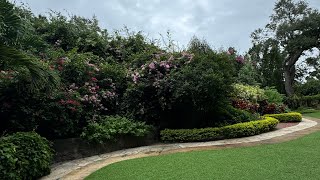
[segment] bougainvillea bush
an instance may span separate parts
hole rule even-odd
[[[60,138],[79,137],[83,130],[93,124],[101,124],[101,117],[110,116],[120,116],[134,121],[139,120],[148,125],[154,125],[158,128],[184,128],[218,126],[251,120],[250,113],[243,111],[248,107],[236,109],[230,106],[231,93],[234,89],[235,80],[239,70],[247,60],[232,48],[222,52],[213,51],[206,41],[193,38],[187,48],[175,52],[176,48],[164,47],[149,39],[140,32],[136,33],[130,31],[126,28],[122,31],[109,32],[99,27],[97,19],[88,19],[76,16],[66,17],[58,13],[53,13],[47,16],[34,16],[27,8],[10,6],[15,15],[18,25],[23,29],[15,29],[17,34],[23,34],[23,37],[16,37],[13,43],[5,42],[5,46],[10,45],[27,57],[33,59],[32,63],[36,62],[38,69],[44,75],[41,82],[47,82],[33,87],[34,92],[24,90],[43,76],[31,76],[35,71],[34,67],[25,68],[4,66],[10,62],[1,60],[0,69],[0,130],[3,134],[21,131],[34,131],[47,138],[53,139]],[[7,39],[6,33],[0,33],[0,39]],[[253,106],[251,112],[255,112],[257,107]],[[24,18],[23,22],[20,17]]]
[[[61,86],[49,94],[42,91],[33,93],[22,91],[16,88],[17,81],[14,71],[9,73],[5,73],[8,77],[1,77],[1,84],[6,88],[1,88],[1,92],[2,97],[0,101],[2,105],[0,108],[1,124],[1,130],[6,132],[27,131],[35,130],[46,137],[51,138],[58,138],[75,137],[79,136],[83,129],[89,122],[94,121],[100,115],[111,115],[116,113],[119,108],[119,94],[123,93],[126,86],[126,71],[118,65],[113,65],[106,62],[100,63],[98,57],[88,53],[84,54],[72,51],[68,52],[59,51],[59,53],[52,54],[48,59],[48,64],[50,64],[50,70],[58,74],[61,79]]]
[[[211,52],[207,54],[199,54],[195,55],[187,52],[179,53],[165,53],[155,54],[153,58],[140,67],[132,70],[128,76],[131,78],[131,82],[125,94],[123,105],[127,114],[152,124],[158,125],[161,127],[175,127],[177,128],[186,127],[207,126],[214,123],[217,119],[216,113],[226,105],[228,95],[232,88],[233,76],[234,69],[231,65],[227,55],[221,53]]]

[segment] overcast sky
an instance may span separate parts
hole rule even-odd
[[[173,39],[179,42],[180,46],[185,46],[193,35],[207,40],[211,46],[217,49],[221,47],[227,48],[231,46],[235,47],[241,52],[246,52],[251,45],[250,35],[254,30],[267,24],[276,0],[180,0],[15,0],[18,2],[23,2],[27,4],[35,14],[43,14],[52,10],[91,18],[94,14],[98,19],[101,26],[109,31],[122,28],[126,26],[130,29],[136,31],[142,31],[151,38],[160,38],[159,34],[166,34],[167,30],[170,30]],[[320,9],[320,0],[308,0],[311,7]]]

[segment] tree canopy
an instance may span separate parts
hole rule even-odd
[[[285,92],[290,96],[294,94],[293,86],[296,70],[296,64],[299,58],[305,54],[305,52],[310,51],[315,48],[320,49],[320,14],[318,10],[310,7],[307,2],[303,1],[283,0],[279,0],[275,5],[273,14],[270,17],[270,22],[263,28],[258,29],[252,33],[252,38],[254,46],[258,46],[267,42],[272,42],[270,49],[276,45],[279,47],[280,52],[284,58],[282,62],[282,65],[285,83]]]

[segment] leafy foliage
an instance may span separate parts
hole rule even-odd
[[[258,86],[251,86],[240,84],[235,84],[233,85],[234,89],[234,96],[241,99],[248,100],[251,102],[255,102],[260,101],[266,99],[265,93],[263,89],[262,89]]]
[[[256,72],[257,77],[257,81],[262,87],[273,86],[280,92],[284,93],[284,84],[283,67],[284,59],[283,55],[282,55],[279,47],[276,43],[275,41],[271,40],[267,41],[262,44],[257,44],[252,47],[249,51],[250,57],[251,55],[252,60],[255,64],[254,69]]]
[[[237,79],[238,83],[242,84],[251,85],[253,86],[258,85],[259,79],[257,78],[259,78],[257,70],[254,64],[255,62],[252,61],[251,58],[246,57],[247,61],[244,64],[240,69],[238,73]]]
[[[101,117],[101,120],[97,122],[93,122],[91,123],[86,127],[81,135],[81,137],[91,143],[99,143],[101,144],[106,141],[114,141],[118,139],[119,137],[128,135],[132,136],[136,136],[139,137],[147,135],[151,129],[150,130],[151,127],[147,125],[143,122],[136,122],[130,119],[124,118],[126,117],[116,116],[107,116],[105,117]]]
[[[270,89],[269,87],[264,90],[264,94],[266,97],[266,99],[269,103],[282,104],[284,99],[284,95],[280,94],[276,89],[271,87]]]
[[[258,86],[253,86],[238,84],[234,84],[234,89],[232,103],[233,107],[243,110],[246,110],[252,113],[258,113],[262,115],[265,114],[271,114],[282,113],[286,111],[286,107],[283,103],[283,95],[280,94],[276,89],[270,88],[262,89]]]
[[[294,80],[296,73],[296,64],[298,60],[304,53],[306,51],[312,50],[314,48],[319,48],[319,37],[320,31],[318,25],[320,21],[320,14],[318,10],[310,8],[305,1],[279,0],[275,5],[274,12],[271,16],[270,21],[265,27],[266,28],[256,30],[252,35],[254,46],[260,46],[272,42],[272,47],[276,47],[275,52],[280,52],[283,59],[282,68],[284,72],[285,84],[285,88],[287,95],[291,96],[294,93],[293,88]],[[266,46],[265,51],[269,51],[270,46]],[[277,58],[279,53],[275,53]]]
[[[26,133],[18,133],[8,136],[0,138],[0,176],[4,179],[35,179],[50,173],[50,165],[53,155],[53,151],[50,146],[50,143],[44,138],[33,132],[28,132]]]
[[[310,107],[319,108],[320,100],[320,94],[316,94],[318,95],[306,96],[294,96],[287,98],[286,97],[286,102],[290,108],[295,109],[305,107]]]
[[[234,107],[230,105],[228,106],[224,107],[215,115],[221,117],[218,117],[219,121],[217,122],[212,122],[211,126],[223,126],[245,122],[256,120],[260,119],[259,118],[259,114],[256,113],[259,111],[255,110],[250,111],[249,108],[242,108],[235,106],[238,108],[234,108]]]
[[[313,79],[309,79],[306,83],[297,85],[296,88],[296,93],[299,94],[303,95],[304,96],[310,96],[319,94],[320,90],[320,80]]]

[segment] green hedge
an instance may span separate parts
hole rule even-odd
[[[291,112],[291,113],[274,114],[268,114],[263,116],[268,117],[272,117],[280,121],[281,122],[301,122],[302,120],[302,115],[299,113],[295,112]]]
[[[53,155],[53,150],[51,149],[49,141],[34,132],[20,132],[12,135],[0,138],[0,179],[16,180],[17,179],[36,179],[42,176],[46,175],[50,173],[50,166]]]
[[[261,120],[235,124],[218,128],[213,128],[191,129],[165,129],[160,132],[161,140],[167,142],[183,142],[202,141],[206,141],[222,139],[242,137],[255,135],[270,131],[274,129],[279,122],[277,119],[270,117],[265,117],[265,119]]]
[[[300,107],[310,107],[319,108],[320,106],[320,94],[316,95],[308,96],[300,96],[302,97],[296,96],[290,97],[286,99],[286,103],[290,108],[295,109],[299,108]]]

